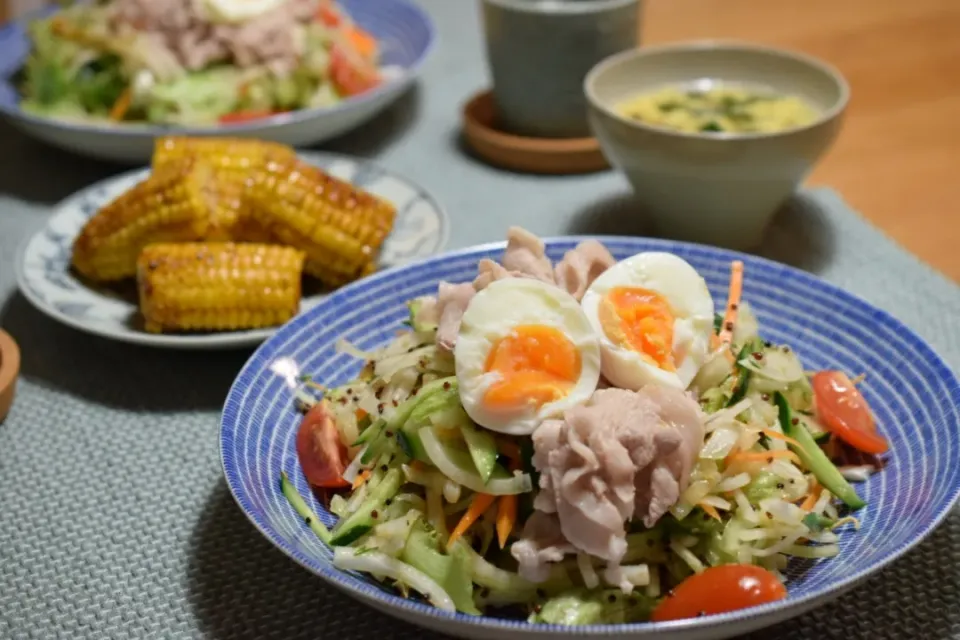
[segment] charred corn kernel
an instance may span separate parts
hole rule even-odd
[[[305,271],[329,286],[340,286],[372,271],[383,241],[392,229],[396,212],[392,204],[329,175],[317,168],[299,161],[291,164],[269,163],[265,168],[252,171],[246,187],[251,217],[269,231],[277,242],[303,250],[306,255]]]
[[[175,137],[158,138],[155,143],[152,165],[156,169],[170,163],[189,158],[199,158],[214,166],[218,176],[241,181],[245,180],[249,171],[263,166],[270,162],[290,163],[296,160],[296,153],[291,147],[273,142],[252,139],[204,137]]]
[[[271,243],[272,239],[268,231],[248,215],[249,207],[246,197],[245,185],[241,181],[215,175],[204,188],[211,202],[210,217],[210,225],[202,240],[219,242],[228,241],[264,243]]]
[[[137,257],[144,246],[154,242],[192,241],[204,237],[210,225],[211,204],[204,187],[210,176],[209,167],[191,160],[183,160],[153,172],[151,176],[107,204],[88,221],[74,243],[72,261],[75,268],[83,275],[94,280],[107,281],[133,277],[136,272]]]
[[[235,330],[274,326],[284,323],[298,312],[301,295],[301,276],[304,258],[301,252],[291,248],[272,245],[221,243],[184,243],[180,244],[153,244],[144,249],[137,262],[137,277],[140,306],[146,330],[151,332]]]
[[[232,241],[247,243],[272,244],[283,245],[270,231],[257,220],[245,212],[249,210],[244,208],[241,212],[236,224],[232,227],[231,237]]]
[[[245,184],[252,170],[263,167],[272,162],[289,163],[296,161],[296,155],[293,149],[282,144],[258,140],[237,138],[212,138],[167,137],[156,140],[153,158],[154,169],[191,158],[211,165],[213,173],[207,188],[212,200],[211,223],[208,234],[202,239],[212,241],[273,242],[272,236],[263,227],[247,215],[249,208],[245,200]]]

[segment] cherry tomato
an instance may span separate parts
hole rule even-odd
[[[271,116],[280,112],[269,110],[249,110],[225,114],[219,117],[218,120],[221,124],[234,124],[246,122]]]
[[[296,439],[296,447],[299,460],[305,476],[312,486],[324,488],[340,488],[349,486],[348,482],[341,477],[346,468],[347,452],[341,441],[334,419],[325,403],[321,402],[313,407],[305,416],[299,428]]]
[[[771,602],[785,598],[787,594],[786,588],[772,573],[758,566],[730,564],[709,568],[686,579],[677,587],[657,606],[652,615],[652,621],[668,621],[723,613]]]
[[[330,2],[323,0],[318,8],[315,16],[315,20],[322,23],[328,27],[337,27],[341,22],[340,16]]]
[[[345,30],[345,36],[355,52],[361,56],[366,61],[371,62],[375,60],[378,52],[378,44],[376,40],[372,35],[356,25],[352,25],[351,27]]]
[[[339,46],[335,45],[331,48],[329,67],[329,73],[334,86],[341,95],[347,97],[358,95],[370,90],[380,84],[380,75],[376,68],[370,64],[353,62]]]
[[[812,382],[815,395],[817,417],[826,429],[843,441],[862,452],[873,454],[880,454],[886,452],[889,446],[885,438],[878,433],[870,410],[866,401],[846,374],[838,371],[823,371],[814,375]]]

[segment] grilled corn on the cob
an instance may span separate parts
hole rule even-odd
[[[155,142],[152,165],[155,170],[169,163],[188,158],[199,158],[211,164],[217,169],[219,174],[229,174],[242,182],[250,170],[263,166],[270,162],[290,163],[296,159],[296,152],[290,147],[277,143],[255,139],[186,137],[171,136],[160,138]]]
[[[183,244],[153,244],[143,250],[137,264],[137,277],[141,311],[144,318],[146,330],[152,332],[234,330],[274,326],[284,323],[298,312],[301,295],[301,275],[304,257],[301,252],[291,248],[267,245],[223,243],[187,243]]]
[[[212,199],[211,222],[208,232],[203,239],[214,241],[269,242],[273,240],[269,233],[249,215],[250,208],[245,197],[247,180],[252,170],[263,168],[269,163],[279,163],[288,164],[296,160],[296,153],[292,148],[278,143],[252,139],[232,138],[194,138],[173,136],[158,139],[155,144],[152,163],[155,170],[191,158],[212,166],[211,179],[207,186],[207,191]]]
[[[154,242],[175,242],[196,240],[204,237],[210,227],[211,203],[204,187],[210,176],[209,166],[190,160],[183,160],[154,171],[151,176],[106,205],[88,221],[74,243],[72,261],[75,268],[83,275],[93,280],[107,281],[133,277],[136,272],[137,257],[144,246]]]
[[[278,244],[266,228],[250,215],[251,204],[247,199],[245,183],[217,173],[214,169],[215,174],[205,188],[210,200],[210,224],[202,239],[206,241],[227,241]]]
[[[291,163],[270,163],[252,172],[246,186],[251,218],[269,231],[275,241],[304,251],[306,255],[305,271],[332,287],[339,286],[373,271],[381,245],[393,226],[396,210],[392,204],[333,177],[313,166],[299,161]]]

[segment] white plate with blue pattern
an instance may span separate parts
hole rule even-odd
[[[149,334],[140,327],[135,291],[133,285],[98,289],[77,278],[71,268],[72,244],[86,222],[99,208],[146,177],[150,169],[140,169],[105,180],[76,193],[58,205],[45,226],[22,246],[17,262],[17,278],[20,291],[39,310],[63,323],[84,331],[111,339],[150,346],[193,349],[218,349],[257,345],[274,332],[275,328],[254,330],[197,334]],[[397,216],[393,230],[384,243],[379,260],[382,269],[429,257],[440,251],[448,239],[449,221],[445,211],[430,194],[415,184],[371,162],[331,153],[301,152],[300,157],[335,176],[384,198],[397,206]],[[302,299],[301,312],[318,304],[325,295],[308,295]]]
[[[344,288],[283,327],[254,353],[232,386],[221,417],[221,457],[227,483],[241,509],[265,537],[295,561],[358,600],[404,620],[458,637],[489,640],[603,637],[691,640],[728,638],[788,619],[829,601],[899,558],[927,536],[947,515],[960,494],[960,381],[929,345],[891,315],[838,288],[797,269],[752,256],[692,244],[636,238],[600,238],[618,259],[649,250],[672,252],[689,261],[706,280],[717,304],[724,304],[731,260],[739,259],[746,263],[744,297],[756,312],[764,338],[793,346],[808,369],[834,369],[867,374],[862,389],[891,445],[884,470],[856,487],[869,504],[857,514],[863,521],[859,531],[845,530],[840,540],[841,554],[831,559],[793,563],[787,572],[789,595],[785,600],[731,613],[675,622],[568,627],[443,612],[419,601],[404,598],[368,577],[333,567],[331,550],[318,540],[280,492],[279,477],[283,470],[327,525],[336,519],[313,497],[299,467],[294,442],[300,418],[287,383],[270,365],[291,358],[316,382],[334,387],[355,378],[361,363],[336,348],[341,337],[364,351],[386,345],[408,316],[406,300],[434,292],[439,281],[472,281],[480,258],[499,259],[503,244],[467,249],[378,274]],[[579,238],[548,240],[548,255],[557,261]]]

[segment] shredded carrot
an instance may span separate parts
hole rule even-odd
[[[796,440],[779,432],[775,431],[771,429],[762,429],[761,433],[771,438],[783,441],[798,448],[803,449],[802,445]]]
[[[814,482],[803,502],[801,503],[800,508],[805,511],[809,511],[814,507],[820,496],[822,489],[816,482]]]
[[[356,490],[361,486],[370,478],[371,472],[368,468],[360,472],[352,483],[351,490]]]
[[[727,344],[731,343],[733,330],[737,319],[738,311],[742,296],[743,274],[744,266],[742,261],[736,260],[731,265],[731,276],[727,304],[722,326],[719,335],[721,343]]]
[[[377,41],[372,35],[355,25],[346,29],[347,39],[360,56],[366,59],[371,59],[376,55],[377,49]]]
[[[358,421],[362,420],[369,415],[367,411],[363,409],[358,408],[355,412],[355,416]]]
[[[732,464],[748,462],[760,462],[771,461],[778,458],[786,458],[797,462],[801,462],[799,458],[794,452],[787,450],[780,450],[778,451],[754,452],[739,452],[728,456],[726,460],[728,464]]]
[[[504,548],[510,535],[516,524],[518,505],[517,495],[504,495],[499,499],[496,523],[496,530],[500,547]],[[519,446],[512,442],[506,441],[499,441],[498,448],[503,455],[509,458],[508,468],[512,471],[521,470],[521,454]]]
[[[464,514],[451,534],[447,544],[448,548],[456,542],[469,528],[493,503],[495,498],[493,495],[482,493],[477,493],[473,498],[467,510]]]
[[[731,366],[735,361],[735,357],[728,345],[721,342],[719,336],[711,333],[710,344],[711,351],[715,353],[719,351]]]
[[[734,457],[738,454],[739,448],[738,446],[734,446],[734,447],[723,460],[723,464],[726,469],[734,462]]]
[[[722,521],[720,514],[714,506],[709,504],[699,503],[698,506],[708,515],[718,521]]]
[[[119,96],[112,106],[109,115],[110,119],[114,121],[119,121],[123,119],[130,107],[132,96],[132,92],[129,86]]]
[[[505,548],[510,534],[515,526],[517,515],[517,505],[518,503],[516,495],[504,495],[499,500],[497,517],[496,522],[496,529],[500,548]]]

